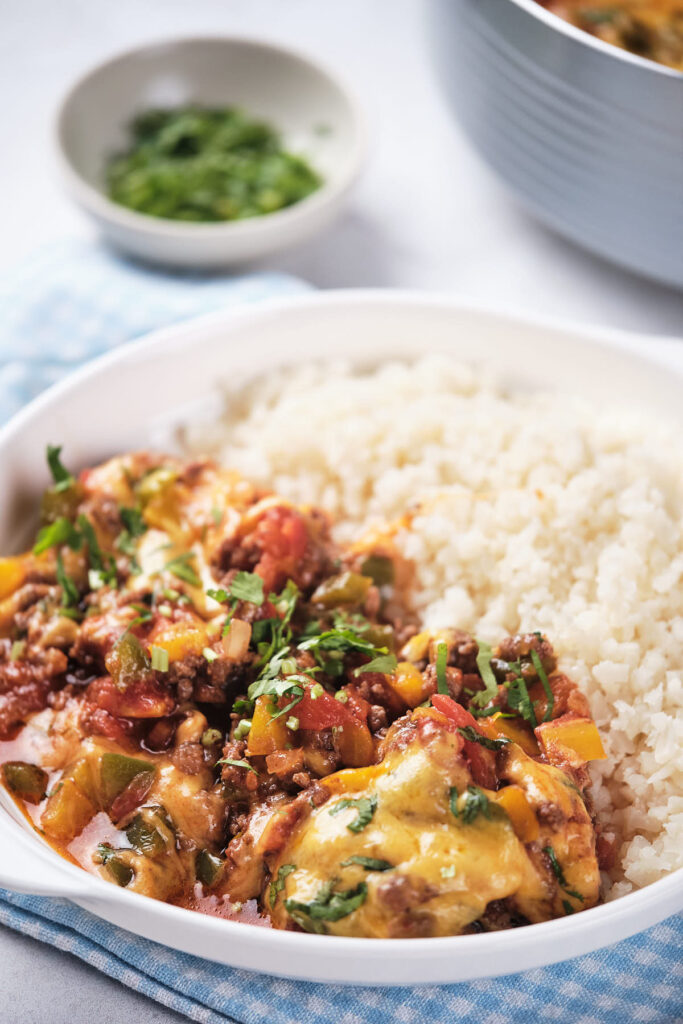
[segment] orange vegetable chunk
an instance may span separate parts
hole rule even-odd
[[[607,759],[597,727],[592,719],[581,717],[570,713],[555,720],[540,725],[536,728],[535,733],[543,752],[551,761],[564,751],[571,751],[584,762]]]

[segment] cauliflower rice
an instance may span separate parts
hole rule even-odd
[[[588,695],[609,759],[592,765],[594,801],[602,822],[621,839],[621,865],[606,885],[611,898],[650,883],[683,864],[683,455],[677,427],[622,410],[596,408],[581,400],[553,394],[507,394],[492,376],[441,357],[427,357],[411,365],[389,364],[362,376],[339,364],[275,372],[230,395],[224,420],[213,428],[191,428],[183,439],[190,449],[207,451],[252,479],[296,501],[320,505],[333,515],[340,540],[370,526],[406,518],[395,536],[401,551],[420,566],[414,603],[428,627],[457,626],[493,643],[508,633],[542,630],[552,639],[560,666]]]

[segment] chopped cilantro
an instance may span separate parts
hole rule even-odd
[[[38,555],[53,547],[57,547],[66,544],[73,550],[79,550],[82,545],[83,539],[82,534],[70,520],[64,517],[60,517],[52,523],[40,529],[32,553]]]
[[[539,656],[536,650],[532,648],[531,653],[531,658],[546,695],[547,699],[547,707],[543,722],[551,720],[555,702],[555,698]]]
[[[463,727],[458,727],[458,731],[466,740],[477,743],[489,750],[498,750],[510,742],[507,738],[502,738],[492,739],[479,733],[473,726],[465,726]]]
[[[375,871],[382,872],[393,869],[394,865],[392,863],[382,859],[372,858],[358,855],[354,855],[341,862],[339,866],[344,867],[354,865],[358,865],[362,867],[367,871]]]
[[[324,934],[326,930],[323,921],[337,921],[353,912],[364,903],[367,897],[368,890],[366,882],[360,882],[355,888],[344,891],[334,892],[332,887],[334,882],[328,882],[323,885],[314,899],[306,904],[292,899],[285,900],[285,908],[296,923],[300,925],[304,930],[318,934]]]
[[[53,446],[48,443],[46,451],[47,462],[54,481],[54,490],[58,493],[62,492],[70,488],[75,482],[74,478],[63,465],[60,457],[63,446]]]
[[[99,545],[93,525],[84,514],[78,516],[78,524],[88,549],[88,558],[93,577],[93,583],[90,584],[92,589],[97,589],[104,585],[113,585],[116,581],[116,567],[112,556],[104,556]]]
[[[280,866],[276,877],[271,883],[269,889],[269,901],[271,909],[274,908],[278,896],[285,886],[285,881],[289,874],[296,870],[296,865],[292,864],[285,864]]]
[[[449,796],[450,808],[455,817],[460,817],[464,824],[471,824],[479,814],[483,814],[486,818],[491,818],[491,811],[489,801],[483,790],[476,786],[469,785],[463,797],[462,807],[459,806],[459,795],[456,787],[450,787]]]
[[[478,653],[476,659],[477,668],[482,679],[485,685],[485,689],[477,693],[472,699],[472,703],[478,706],[483,707],[491,701],[497,695],[498,689],[498,683],[491,667],[492,649],[490,645],[483,641],[477,641],[478,645]]]
[[[242,571],[240,571],[235,576],[230,585],[230,596],[238,600],[247,601],[257,606],[261,606],[264,600],[263,583],[263,579],[256,574]]]
[[[395,655],[390,653],[385,653],[377,656],[367,663],[358,667],[354,670],[354,675],[357,676],[365,673],[372,672],[387,674],[391,674],[397,667],[397,659]]]
[[[355,799],[347,798],[340,801],[329,811],[330,816],[335,816],[343,810],[347,808],[354,808],[357,812],[357,817],[346,825],[347,829],[353,832],[359,832],[369,824],[377,808],[378,799],[376,795],[367,798],[363,797]]]
[[[65,571],[61,555],[57,554],[56,578],[58,583],[62,589],[62,607],[67,608],[74,607],[78,604],[80,597],[78,589],[74,582]]]
[[[510,708],[518,712],[522,718],[528,722],[535,729],[538,723],[536,717],[533,703],[530,697],[526,683],[520,673],[512,682],[508,684],[507,697],[507,702]]]
[[[198,587],[201,586],[201,581],[193,565],[196,555],[192,552],[186,552],[168,561],[164,567],[168,571],[181,580],[192,586]]]
[[[563,890],[570,896],[584,903],[584,897],[575,890],[568,888],[568,884],[566,878],[552,846],[549,845],[544,848],[544,851],[548,857],[554,874]]]
[[[447,695],[449,694],[447,682],[447,677],[446,670],[448,654],[448,646],[444,641],[440,641],[437,645],[436,670],[437,684],[437,693]]]
[[[227,758],[216,761],[216,764],[225,764],[240,768],[243,768],[252,772],[258,774],[257,770],[247,761],[243,759],[241,760]]]

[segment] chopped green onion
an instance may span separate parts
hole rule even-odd
[[[26,648],[26,640],[17,640],[12,643],[10,654],[10,661],[14,662],[21,659]]]
[[[296,716],[289,716],[286,721],[286,727],[292,731],[298,730],[300,725],[299,720]]]
[[[154,671],[167,672],[169,667],[169,657],[167,649],[152,645],[150,649],[151,657],[151,666]]]
[[[218,659],[218,654],[214,650],[209,647],[204,647],[202,653],[207,662],[211,663]]]
[[[448,695],[449,693],[447,682],[446,670],[448,654],[448,648],[446,642],[440,641],[437,645],[436,670],[437,682],[437,693]]]
[[[238,723],[234,731],[233,736],[235,740],[239,740],[248,735],[252,725],[252,721],[249,719],[241,719]]]
[[[536,650],[532,648],[531,653],[531,658],[546,695],[547,699],[547,708],[543,720],[545,723],[551,719],[555,702],[555,698],[552,690],[550,686],[549,681]]]

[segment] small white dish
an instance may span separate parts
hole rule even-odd
[[[664,409],[683,423],[683,356],[679,342],[523,319],[432,296],[396,291],[330,291],[270,301],[240,310],[230,309],[155,332],[147,338],[119,348],[84,367],[30,403],[0,431],[0,553],[8,553],[26,542],[38,496],[47,482],[44,454],[46,443],[63,443],[70,467],[79,468],[123,451],[151,447],[166,449],[179,424],[216,417],[226,395],[248,377],[325,358],[360,366],[445,352],[467,362],[495,366],[510,388],[541,389],[582,395],[598,403],[615,401],[658,413]],[[272,930],[208,916],[148,898],[109,883],[66,861],[49,848],[0,786],[0,886],[21,892],[67,898],[107,921],[172,948],[240,968],[312,981],[372,985],[448,984],[525,970],[587,953],[633,935],[683,908],[683,868],[634,893],[571,916],[512,930],[442,938],[372,939],[325,936]]]
[[[68,193],[94,221],[111,244],[141,259],[180,268],[205,268],[234,265],[257,259],[304,241],[327,226],[340,209],[362,165],[365,148],[362,115],[353,97],[329,72],[298,53],[260,41],[231,37],[177,39],[128,51],[95,67],[77,82],[62,101],[57,115],[56,140],[59,165]],[[321,187],[304,200],[277,212],[241,221],[196,224],[157,218],[134,212],[110,200],[104,192],[104,171],[108,157],[127,146],[130,119],[149,107],[180,106],[192,102],[209,106],[236,106],[278,128],[288,149],[305,156],[324,179]]]

